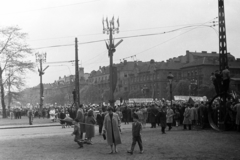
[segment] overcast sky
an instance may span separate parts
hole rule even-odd
[[[114,38],[157,33],[167,33],[150,36],[131,38],[123,38],[123,42],[117,47],[114,56],[114,63],[118,63],[125,58],[128,62],[134,60],[147,61],[154,59],[157,61],[164,61],[170,58],[186,54],[186,50],[199,52],[204,51],[210,52],[214,51],[219,52],[218,41],[218,26],[210,27],[213,21],[218,21],[218,0],[0,0],[0,27],[19,25],[22,31],[28,33],[27,43],[34,49],[34,52],[47,53],[47,62],[58,62],[74,60],[75,56],[74,39],[78,38],[79,43],[108,39],[109,35],[103,34],[102,19],[107,17],[111,20],[114,15],[116,21],[118,17],[120,23],[119,34],[114,34]],[[227,37],[227,50],[237,58],[240,58],[240,32],[238,31],[240,28],[240,0],[225,0],[225,6]],[[98,43],[79,44],[78,48],[79,54],[79,58],[86,72],[90,73],[93,70],[98,70],[99,66],[105,66],[110,65],[105,42],[96,42]],[[59,63],[54,65],[44,64],[44,67],[50,65],[43,77],[43,83],[52,83],[61,76],[74,74],[74,66],[70,63]],[[28,75],[27,85],[31,87],[39,84],[39,77],[37,72]],[[48,47],[57,45],[70,45],[63,47]],[[35,55],[30,59],[35,62]],[[119,41],[115,39],[115,43]]]

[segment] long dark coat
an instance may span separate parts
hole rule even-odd
[[[149,121],[151,123],[156,123],[156,119],[158,112],[159,111],[155,108],[151,108],[150,110],[150,114]]]
[[[113,145],[113,135],[114,137],[116,146],[117,144],[121,144],[121,141],[120,130],[119,130],[121,123],[119,116],[115,113],[113,113],[112,121],[112,125],[111,123],[111,119],[109,114],[106,114],[105,118],[104,119],[103,127],[106,132],[106,136],[108,145]]]
[[[87,116],[85,123],[87,124],[85,125],[86,133],[85,138],[88,138],[89,139],[95,136],[95,130],[94,126],[96,123],[96,122],[93,115],[91,116]]]
[[[166,127],[166,119],[167,121],[166,113],[167,115],[166,111],[160,111],[159,113],[160,119],[161,128],[162,127]]]

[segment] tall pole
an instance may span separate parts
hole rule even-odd
[[[112,38],[112,28],[110,28],[109,31],[110,31],[109,38],[110,42],[109,47],[109,51],[110,67],[110,74],[109,72],[110,76],[110,101],[109,101],[111,106],[113,107],[114,105],[113,85],[113,53],[111,49],[112,45],[113,45]]]
[[[226,66],[228,66],[227,48],[226,38],[226,34],[225,19],[224,4],[224,0],[218,0],[218,10],[219,26],[219,68],[221,72]]]
[[[116,50],[115,49],[122,41],[121,39],[115,46],[114,44],[112,35],[116,32],[117,34],[119,31],[119,19],[117,19],[117,27],[115,27],[114,20],[114,16],[111,21],[110,20],[109,22],[107,17],[105,21],[104,19],[102,20],[103,26],[103,33],[105,33],[109,34],[109,44],[105,44],[107,45],[108,53],[110,61],[109,70],[109,76],[110,82],[109,86],[110,90],[109,102],[112,107],[114,106],[114,87],[115,89],[114,84],[113,67],[113,54]],[[106,24],[106,29],[105,26],[105,22]]]
[[[76,107],[78,107],[80,103],[80,99],[79,86],[79,78],[78,63],[78,41],[76,37],[75,39],[75,90],[76,94],[75,92],[76,100]]]
[[[50,66],[47,66],[43,71],[42,67],[42,63],[45,62],[46,62],[46,53],[42,53],[42,54],[37,53],[35,54],[36,56],[36,62],[39,62],[40,64],[40,68],[38,70],[40,78],[40,101],[39,106],[42,111],[43,103],[43,97],[44,99],[43,92],[43,87],[42,80],[42,76],[44,73],[44,71]]]
[[[172,106],[172,81],[174,77],[172,73],[170,71],[167,77],[168,81],[169,79],[170,90],[170,94],[171,108]]]
[[[43,74],[41,73],[43,73],[42,68],[42,59],[40,59],[40,102],[39,106],[40,104],[40,109],[42,109],[43,103],[43,90],[42,77]]]
[[[170,95],[171,107],[172,109],[172,81],[170,81]]]

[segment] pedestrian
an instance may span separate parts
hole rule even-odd
[[[188,129],[191,130],[191,123],[192,123],[190,114],[191,112],[188,104],[186,108],[185,107],[184,118],[183,122],[184,128],[185,129],[187,129],[187,125],[188,125]]]
[[[103,123],[105,115],[102,113],[102,109],[100,109],[98,114],[97,115],[96,120],[97,118],[97,123],[99,127],[99,135],[103,134],[102,133]]]
[[[31,107],[30,107],[27,113],[27,115],[29,119],[29,125],[32,125],[33,123],[33,117],[34,113]]]
[[[75,120],[79,123],[80,127],[80,134],[79,139],[83,140],[81,139],[83,139],[83,134],[85,131],[85,123],[84,125],[85,121],[85,117],[82,103],[78,108],[76,115],[76,116]]]
[[[95,131],[94,127],[96,126],[94,126],[96,123],[96,121],[93,114],[93,110],[92,109],[88,111],[87,116],[85,123],[86,123],[85,125],[86,133],[85,138],[87,138],[87,144],[93,144],[92,141],[92,139],[95,135]]]
[[[109,154],[115,153],[119,152],[117,150],[117,145],[120,144],[121,144],[120,129],[121,123],[120,119],[116,113],[113,113],[113,108],[111,107],[108,108],[108,113],[106,115],[104,119],[103,128],[104,128],[103,132],[106,137],[108,145],[110,145],[111,149],[111,152]]]
[[[151,124],[151,128],[156,128],[156,116],[157,118],[158,111],[155,107],[154,105],[151,105],[150,111],[150,115],[149,120]]]
[[[172,128],[173,119],[174,113],[172,109],[171,109],[169,105],[167,108],[166,115],[166,119],[167,117],[166,121],[168,128],[168,130],[171,130]]]
[[[230,73],[229,68],[227,65],[224,70],[222,72],[222,78],[223,80],[222,83],[223,81],[222,85],[223,89],[223,93],[226,94],[227,93],[229,89],[230,79]]]
[[[55,116],[56,114],[55,109],[56,108],[52,107],[49,112],[50,118],[53,123],[55,120]]]
[[[64,110],[61,110],[59,117],[60,121],[60,123],[62,126],[62,128],[65,128],[65,124],[66,125],[64,121],[61,120],[65,119],[66,115],[64,112]]]
[[[137,114],[135,112],[133,115],[133,120],[134,122],[132,124],[132,142],[131,149],[128,151],[127,152],[131,154],[133,154],[133,153],[136,143],[137,142],[139,146],[140,151],[141,155],[143,152],[143,148],[141,134],[142,128],[142,124],[139,120],[139,118]]]
[[[180,114],[179,109],[177,109],[175,110],[174,119],[176,123],[176,127],[178,127],[180,124]]]
[[[239,103],[235,105],[236,111],[236,119],[237,131],[239,131],[240,133],[240,103]]]
[[[160,111],[159,113],[161,128],[162,134],[166,134],[165,131],[166,125],[167,125],[166,121],[167,119],[166,114],[167,116],[166,106],[163,106]]]
[[[80,131],[79,133],[80,128],[79,125],[78,120],[74,120],[76,121],[72,121],[72,122],[74,126],[74,130],[72,134],[71,133],[72,136],[75,135],[74,140],[74,142],[78,143],[79,147],[79,148],[83,148],[83,143],[80,139],[79,141]]]
[[[146,126],[147,121],[148,117],[148,114],[147,109],[144,105],[142,109],[143,117],[143,121],[142,125],[143,123],[143,128],[147,127]]]

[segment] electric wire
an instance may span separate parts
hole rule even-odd
[[[46,10],[58,8],[67,7],[76,5],[90,3],[100,1],[102,0],[95,0],[93,1],[89,1],[77,3],[65,5],[53,7],[50,7],[37,9],[25,11],[14,12],[10,13],[4,13],[6,14],[3,13],[2,15],[5,15],[18,14],[32,12],[34,12],[42,10]]]
[[[183,27],[176,29],[168,31],[156,33],[148,34],[136,35],[130,36],[118,37],[114,39],[121,39],[134,38],[138,37],[153,36],[163,34],[171,33],[173,32],[180,31],[178,30],[189,28],[194,26],[185,26],[187,27]],[[47,46],[45,47],[33,48],[37,50],[38,49],[54,48],[61,47],[72,46],[76,44],[67,44],[65,45],[61,45]],[[80,45],[94,43],[106,41],[108,39],[103,39],[101,40],[90,41],[84,42],[79,42],[78,45]],[[202,24],[201,26],[203,26]]]
[[[129,56],[118,60],[121,60],[119,61],[124,60],[129,58],[133,58],[131,57],[138,55],[154,48],[158,46],[174,39],[186,33],[198,28],[199,27],[208,27],[212,28],[216,33],[216,31],[213,27],[219,24],[215,24],[215,21],[213,21],[214,23],[214,24],[210,26],[206,25],[203,25],[212,21],[212,20],[209,21],[208,21],[204,23],[202,23],[202,25],[197,26],[192,29],[189,30],[179,35],[169,39],[156,45],[149,48],[136,54]],[[213,19],[219,18],[217,17]],[[120,37],[119,39],[121,39]]]

